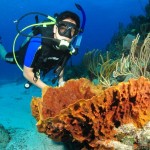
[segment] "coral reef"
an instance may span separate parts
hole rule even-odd
[[[33,111],[34,116],[37,116],[37,120],[40,117],[40,120],[44,120],[55,116],[59,114],[61,110],[65,109],[68,105],[75,103],[77,100],[84,99],[89,99],[96,95],[100,94],[101,90],[101,86],[94,86],[89,80],[82,78],[79,80],[70,80],[66,83],[64,87],[59,87],[61,88],[55,87],[57,88],[49,87],[45,88],[42,95],[42,99],[38,98],[34,98],[32,102],[32,107],[36,107],[32,109]],[[38,113],[40,113],[40,116],[39,115]],[[38,109],[37,107],[38,105]]]
[[[6,147],[10,140],[10,136],[8,132],[4,127],[4,126],[0,124],[0,148],[1,150],[5,150]]]
[[[131,48],[130,53],[125,59],[124,55],[118,64],[117,62],[116,69],[113,73],[113,77],[115,77],[115,78],[119,76],[125,76],[129,75],[134,78],[138,78],[138,77],[142,76],[146,77],[150,79],[150,72],[149,68],[150,64],[150,33],[148,33],[147,37],[145,39],[143,44],[140,49],[140,51],[137,47],[137,45],[139,41],[140,35],[136,35],[138,36],[133,40]]]
[[[140,34],[141,38],[140,39],[140,43],[143,43],[143,41],[146,37],[150,31],[150,1],[148,0],[148,2],[144,9],[145,15],[131,16],[130,17],[131,21],[130,22],[127,26],[125,26],[121,23],[119,23],[118,28],[118,32],[114,34],[110,42],[106,47],[106,50],[109,52],[112,59],[117,59],[121,57],[124,52],[124,54],[125,56],[129,54],[130,46],[131,45],[129,45],[132,39],[132,36],[137,36],[135,35]],[[126,41],[126,39],[129,34],[131,37],[130,41],[128,42],[128,40]],[[125,44],[127,42],[128,43],[126,47]]]
[[[111,86],[111,82],[110,79],[116,67],[116,65],[119,61],[120,60],[115,60],[115,61],[109,58],[109,53],[106,53],[106,56],[103,56],[101,51],[97,49],[93,49],[93,50],[86,53],[85,54],[83,58],[82,62],[87,70],[89,71],[89,76],[90,80],[94,80],[91,77],[92,74],[97,80],[97,82],[102,84],[104,86],[102,87],[107,87]]]
[[[122,82],[115,86],[112,86],[104,90],[99,86],[94,86],[91,82],[86,79],[82,78],[77,80],[69,80],[63,87],[57,88],[47,87],[43,90],[42,94],[42,98],[33,98],[31,103],[32,111],[33,116],[38,120],[37,125],[39,132],[43,132],[51,138],[56,141],[60,141],[65,142],[69,141],[73,142],[76,141],[83,145],[85,149],[95,150],[102,149],[114,149],[117,145],[121,145],[128,148],[125,149],[131,149],[131,147],[136,146],[136,148],[140,148],[141,144],[140,142],[142,137],[146,139],[144,144],[148,144],[149,140],[148,136],[144,136],[150,132],[145,133],[143,132],[148,125],[149,128],[150,114],[150,83],[149,79],[142,77],[138,79],[130,79],[127,83]],[[141,136],[132,136],[132,133],[135,134],[135,129],[139,132]],[[132,124],[130,130],[125,126],[123,125]],[[130,133],[129,135],[126,131],[126,127]],[[123,129],[126,132],[122,132]]]
[[[134,40],[133,39],[130,51],[130,54],[125,57],[125,55],[123,54],[121,59],[113,60],[109,58],[109,54],[107,53],[106,61],[99,50],[94,50],[90,51],[84,55],[83,61],[87,70],[88,70],[93,74],[94,74],[100,84],[102,84],[103,87],[108,87],[121,81],[128,81],[129,78],[138,78],[141,76],[143,76],[150,79],[150,33],[148,33],[147,36],[140,47],[139,49],[138,45],[140,37],[139,33]]]

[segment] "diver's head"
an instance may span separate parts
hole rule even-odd
[[[59,22],[64,20],[65,19],[69,18],[74,21],[75,21],[77,28],[80,28],[80,19],[78,15],[73,12],[69,11],[65,11],[59,14],[60,15],[57,14],[56,22],[59,23]]]
[[[72,38],[76,36],[79,32],[80,24],[80,20],[78,15],[70,11],[66,11],[64,12],[60,13],[62,14],[57,15],[56,21],[56,25],[54,27],[54,38],[61,40],[65,40],[69,42],[73,39]]]

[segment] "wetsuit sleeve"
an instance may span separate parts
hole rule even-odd
[[[27,49],[24,61],[24,65],[27,67],[31,67],[33,61],[36,53],[38,49],[41,44],[41,38],[32,38],[30,41],[30,42]]]

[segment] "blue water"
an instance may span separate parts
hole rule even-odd
[[[81,4],[86,13],[86,18],[87,18],[81,46],[79,50],[79,54],[77,56],[73,56],[72,60],[73,64],[79,64],[85,52],[89,50],[98,49],[105,51],[106,46],[110,41],[114,33],[118,32],[118,25],[120,22],[124,24],[124,27],[130,23],[130,16],[144,15],[144,8],[148,1],[149,0],[94,0],[35,0],[0,0],[0,35],[2,38],[2,42],[5,47],[8,51],[12,51],[12,47],[14,39],[17,33],[16,28],[14,21],[18,19],[26,13],[31,12],[41,12],[53,16],[54,13],[59,13],[66,10],[70,10],[76,12],[82,18],[80,11],[75,7],[75,3]],[[33,95],[34,88],[28,91],[24,91],[24,90],[23,85],[21,91],[23,91],[22,93],[16,93],[17,89],[20,85],[16,86],[16,89],[11,89],[11,85],[6,91],[6,93],[10,94],[11,99],[7,99],[7,94],[4,98],[5,94],[0,91],[0,100],[6,102],[14,103],[18,105],[18,99],[22,99],[20,106],[24,106],[25,108],[21,113],[28,111],[30,112],[30,100]],[[22,73],[16,65],[12,65],[7,63],[0,60],[0,83],[9,83],[10,81],[14,81],[18,83],[16,84],[22,83]],[[33,19],[27,21],[24,23],[34,24]],[[17,40],[17,46],[22,44],[20,39],[19,43]],[[5,106],[5,102],[3,106],[0,104],[1,108],[0,109]],[[0,115],[3,118],[5,118],[4,114]],[[15,113],[18,110],[14,107]],[[38,91],[38,95],[41,95],[40,91]],[[9,110],[9,106],[5,108]],[[27,101],[24,101],[24,96]],[[22,104],[26,102],[26,105]],[[26,121],[28,122],[28,118]]]
[[[148,1],[149,0],[102,0],[98,1],[88,0],[83,1],[83,0],[53,0],[12,0],[14,1],[6,0],[0,0],[0,8],[1,12],[0,19],[0,34],[2,38],[2,42],[8,51],[12,51],[12,46],[14,38],[17,34],[14,21],[16,20],[24,14],[32,11],[36,11],[51,15],[53,16],[54,13],[59,12],[66,10],[70,10],[75,12],[81,16],[80,11],[75,7],[74,3],[79,3],[85,9],[87,19],[84,33],[82,42],[78,56],[73,57],[73,64],[79,63],[83,55],[87,50],[98,49],[105,50],[105,47],[109,42],[112,36],[118,29],[118,23],[121,22],[126,26],[130,21],[130,16],[133,15],[135,16],[140,14],[144,14],[144,8]],[[0,72],[1,79],[8,79],[12,80],[17,77],[21,76],[21,72],[15,65],[11,65],[1,61],[0,66],[1,74]],[[31,23],[33,23],[33,19],[32,21]]]

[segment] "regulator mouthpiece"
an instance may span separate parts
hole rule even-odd
[[[65,40],[61,40],[59,45],[59,49],[64,50],[68,49],[69,45],[70,45],[69,42],[68,42]]]

